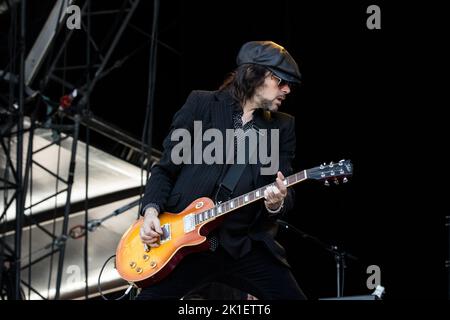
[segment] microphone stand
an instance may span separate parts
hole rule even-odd
[[[335,245],[330,245],[320,240],[319,239],[304,232],[292,225],[283,220],[278,219],[277,222],[278,224],[287,230],[291,230],[302,238],[311,240],[319,246],[325,250],[329,252],[334,256],[336,263],[336,271],[337,293],[337,297],[343,297],[343,284],[344,274],[346,266],[346,258],[356,261],[360,260],[358,258],[340,249]]]
[[[125,205],[113,211],[112,213],[105,216],[100,219],[93,219],[88,221],[87,226],[87,230],[91,232],[95,231],[104,221],[116,216],[138,205],[140,201],[138,198],[137,200],[136,200]],[[76,239],[83,237],[86,233],[86,229],[85,226],[81,225],[77,225],[70,229],[69,235],[73,238]]]

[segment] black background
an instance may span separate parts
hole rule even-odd
[[[348,184],[328,188],[313,182],[306,182],[296,186],[296,206],[287,221],[303,231],[358,257],[359,261],[347,260],[345,279],[345,295],[366,294],[372,292],[366,287],[367,265],[378,265],[381,269],[381,283],[386,289],[386,298],[446,298],[444,212],[425,199],[426,189],[433,190],[434,186],[421,180],[431,172],[424,169],[422,161],[431,153],[429,143],[423,143],[428,117],[422,110],[431,107],[422,100],[421,91],[431,78],[423,75],[436,61],[427,54],[435,52],[432,41],[440,30],[423,19],[441,10],[437,7],[403,3],[395,7],[384,2],[319,1],[161,1],[158,56],[153,135],[154,148],[160,149],[173,115],[193,89],[213,90],[218,88],[227,73],[235,68],[235,57],[241,45],[249,40],[271,40],[283,45],[298,62],[304,83],[284,103],[281,110],[295,116],[297,127],[297,156],[293,167],[298,170],[316,166],[323,162],[351,159],[354,165],[354,176]],[[137,48],[141,48],[119,68],[114,70],[99,82],[92,94],[91,111],[96,115],[120,127],[139,139],[143,129],[148,87],[148,37],[128,27],[111,60],[119,59]],[[322,248],[290,231],[280,230],[279,241],[285,246],[296,278],[310,299],[336,296],[335,258]],[[28,46],[32,42],[53,3],[29,3],[29,23]],[[152,1],[142,1],[131,22],[149,34],[152,22]],[[67,53],[68,64],[79,61],[85,52],[83,31],[75,31],[76,38]],[[381,30],[369,30],[366,26],[366,7],[375,3],[381,7]],[[99,39],[107,35],[109,25],[106,17],[92,21],[93,36]],[[46,93],[56,99],[65,92],[59,86],[48,87]],[[105,150],[115,147],[93,136],[93,144]],[[68,75],[82,85],[84,80],[80,75]],[[2,32],[2,54],[5,54],[5,34]]]

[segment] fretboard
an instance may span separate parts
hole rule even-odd
[[[198,225],[240,208],[244,206],[264,198],[264,191],[270,186],[274,186],[274,183],[272,183],[252,191],[222,203],[218,204],[214,207],[206,211],[195,214],[195,224]],[[284,179],[283,183],[287,188],[295,184],[307,179],[307,170],[303,170]]]

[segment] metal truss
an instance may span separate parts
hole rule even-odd
[[[44,299],[43,295],[21,278],[21,271],[54,254],[59,253],[55,298],[59,300],[66,243],[69,236],[68,224],[71,211],[71,194],[76,163],[76,154],[81,124],[123,144],[122,157],[133,162],[142,163],[148,155],[147,146],[95,117],[89,116],[89,97],[99,80],[120,65],[126,57],[120,61],[111,64],[111,57],[118,44],[121,37],[138,5],[141,0],[123,0],[119,7],[98,11],[90,10],[90,0],[80,1],[61,0],[57,1],[46,25],[26,58],[24,48],[26,0],[21,0],[13,9],[21,26],[16,29],[19,34],[15,41],[20,45],[18,62],[12,63],[8,73],[0,71],[0,77],[6,79],[6,75],[19,74],[17,83],[10,77],[10,88],[8,96],[8,105],[0,104],[0,135],[0,148],[5,156],[5,163],[1,163],[0,190],[4,191],[3,209],[0,213],[0,287],[7,280],[14,283],[7,291],[7,299],[23,299],[23,285]],[[65,16],[63,7],[74,3],[80,6],[82,17],[81,28],[86,38],[86,60],[84,64],[74,65],[64,65],[64,56],[74,34],[81,30],[65,30],[61,43],[57,45],[58,32],[61,36]],[[43,227],[31,213],[34,207],[57,196],[66,192],[63,219],[63,227],[60,235],[53,234]],[[34,226],[49,236],[49,243],[44,249],[52,248],[49,252],[26,264],[22,263],[22,230],[25,225]],[[32,167],[39,167],[64,185],[62,189],[27,206],[25,204],[27,192],[32,182]],[[72,138],[70,165],[67,173],[54,172],[43,163],[36,160],[38,154],[49,147],[61,144],[68,136]],[[115,20],[106,37],[100,40],[93,37],[90,29],[91,21],[100,15],[113,15]],[[4,240],[4,232],[10,222],[6,221],[7,210],[15,203],[16,209],[14,221],[15,227],[15,245],[12,249]],[[33,151],[34,132],[39,129],[49,130],[55,134],[55,139],[45,146]],[[43,94],[51,82],[58,83],[67,94],[63,98],[71,100],[65,105]],[[24,161],[24,134],[28,134],[28,144]],[[150,148],[154,162],[160,157],[160,153]],[[11,52],[11,59],[16,60],[17,52]],[[45,58],[49,68],[43,68]],[[33,86],[38,87],[39,91],[30,90]],[[55,55],[49,55],[51,47]],[[64,119],[59,124],[55,119]],[[74,92],[78,95],[76,100]]]

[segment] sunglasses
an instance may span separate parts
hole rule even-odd
[[[294,83],[284,80],[272,73],[271,76],[273,79],[277,81],[277,84],[279,88],[284,87],[286,85],[288,85],[291,90],[294,86]]]

